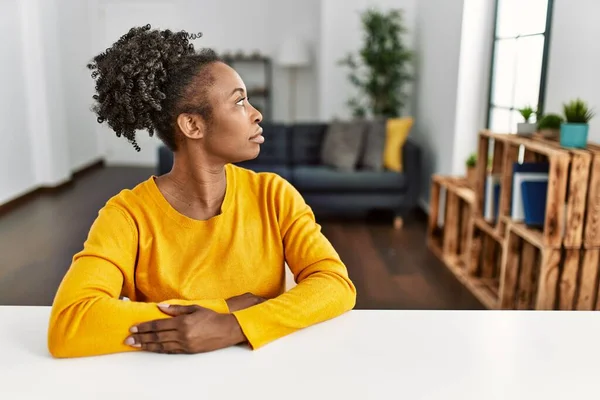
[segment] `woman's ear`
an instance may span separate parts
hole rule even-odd
[[[194,114],[182,113],[177,118],[177,124],[182,133],[189,139],[202,139],[206,132],[206,125],[203,119],[198,115]]]

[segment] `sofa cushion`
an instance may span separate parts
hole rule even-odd
[[[385,170],[387,171],[378,172],[366,170],[344,171],[338,170],[334,168],[325,166],[298,166],[293,169],[292,173],[293,175],[292,180],[295,187],[300,191],[320,191],[325,192],[340,191],[353,192],[368,191],[372,192],[381,191],[402,191],[406,189],[406,179],[404,174]]]
[[[321,160],[323,165],[330,166],[343,171],[351,171],[355,169],[362,151],[365,133],[365,129],[367,125],[366,121],[362,120],[356,120],[352,121],[333,121],[326,130],[321,151]]]
[[[384,166],[388,169],[399,172],[401,172],[403,168],[402,153],[402,148],[411,130],[414,121],[412,117],[405,117],[401,118],[387,119],[386,136],[386,140],[384,152]]]
[[[387,118],[376,118],[368,122],[365,134],[365,141],[364,148],[358,163],[359,167],[375,171],[383,171],[383,157],[386,139],[386,134]]]
[[[242,162],[242,163],[235,164],[239,166],[253,171],[258,173],[265,172],[271,172],[279,175],[285,179],[291,182],[292,176],[291,168],[284,165],[278,165],[262,164],[254,162]]]
[[[320,164],[321,160],[320,154],[324,136],[327,126],[325,123],[298,123],[291,126],[290,130],[291,152],[291,160],[294,165],[316,165]]]
[[[262,123],[260,124],[263,129],[263,135],[266,141],[261,145],[259,155],[255,160],[257,163],[267,165],[284,165],[289,163],[289,147],[288,128],[285,124],[269,123]]]

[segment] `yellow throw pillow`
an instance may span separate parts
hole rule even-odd
[[[402,118],[393,118],[387,120],[386,129],[386,137],[383,157],[384,159],[384,167],[390,170],[398,172],[402,172],[403,163],[402,156],[402,148],[411,130],[414,121],[412,117],[404,117]]]

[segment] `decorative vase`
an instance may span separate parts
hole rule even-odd
[[[467,182],[470,187],[474,189],[476,186],[477,180],[476,167],[467,167]]]
[[[560,131],[560,143],[562,147],[569,148],[586,148],[589,128],[589,125],[586,123],[562,123]]]
[[[519,135],[526,136],[530,136],[534,134],[532,133],[535,133],[537,129],[537,125],[534,123],[524,122],[522,123],[518,123],[517,126],[517,134]]]

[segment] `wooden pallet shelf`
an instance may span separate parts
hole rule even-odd
[[[600,145],[593,143],[588,143],[587,149],[568,149],[573,159],[571,164],[569,192],[573,195],[569,197],[566,223],[568,228],[567,232],[572,235],[565,238],[565,247],[578,248],[582,242],[585,249],[600,248]],[[561,148],[558,140],[545,138],[539,135],[534,135],[532,139],[545,145],[557,148]]]
[[[540,245],[538,240],[531,241],[531,235],[521,224],[513,224],[508,225],[508,234],[504,249],[502,264],[503,271],[500,283],[500,308],[505,309],[572,310],[595,310],[600,309],[600,299],[598,295],[598,272],[600,264],[600,249],[588,249],[548,248]]]
[[[563,149],[558,142],[539,137],[528,138],[509,134],[498,134],[483,130],[479,136],[476,185],[470,189],[464,178],[435,175],[432,180],[428,232],[428,245],[454,275],[489,309],[600,310],[600,145],[590,143],[586,149]],[[548,162],[550,167],[544,226],[540,230],[511,219],[511,211],[513,164],[525,161]],[[500,174],[499,216],[494,221],[484,220],[484,204],[485,182],[488,174]],[[440,209],[445,211],[443,223],[439,225]],[[440,199],[445,194],[445,203]]]
[[[508,218],[505,218],[507,227],[510,223],[510,228],[514,231],[521,237],[529,243],[538,248],[543,249],[544,247],[543,236],[542,231],[536,228],[532,228],[528,226],[522,222],[512,221]]]
[[[451,260],[446,259],[444,261],[447,267],[464,286],[488,309],[496,309],[498,304],[498,281],[491,278],[483,278],[470,275],[466,273],[463,262],[457,259]]]
[[[466,270],[469,275],[486,279],[499,280],[499,263],[501,258],[503,238],[498,235],[496,231],[490,228],[488,224],[479,217],[474,217],[471,222],[470,231],[470,235],[468,243],[469,256],[466,261]]]
[[[472,220],[475,197],[473,191],[464,179],[435,175],[432,180],[428,229],[428,247],[438,257],[463,285],[467,286],[483,305],[488,308],[495,308],[498,301],[498,281],[487,276],[476,276],[468,273],[466,267],[471,260],[468,241],[472,234],[473,225]],[[445,211],[441,228],[438,224],[441,209]],[[445,194],[445,202],[442,201],[442,194]]]
[[[437,175],[432,178],[432,185],[428,229],[429,245],[446,258],[452,258],[457,257],[462,259],[466,250],[468,233],[468,227],[469,219],[473,213],[472,209],[475,199],[473,190],[469,188],[466,180],[460,178],[444,177]],[[444,211],[444,218],[443,229],[438,226],[440,215],[442,208]],[[444,192],[446,199],[445,204],[441,204],[441,199]]]
[[[496,309],[498,302],[498,292],[499,282],[492,279],[478,277],[470,275],[466,272],[466,267],[464,262],[461,258],[454,256],[444,256],[440,246],[433,245],[428,241],[429,248],[445,265],[464,286],[488,309]]]
[[[543,235],[543,241],[546,246],[561,247],[563,243],[563,232],[565,232],[565,221],[563,217],[566,207],[568,172],[572,157],[568,151],[531,139],[525,138],[510,134],[496,134],[484,130],[479,137],[479,156],[483,162],[478,161],[477,184],[476,197],[478,214],[483,216],[484,196],[485,191],[484,186],[486,178],[490,140],[493,140],[493,162],[492,173],[500,172],[501,176],[500,191],[499,216],[495,227],[499,234],[504,235],[506,229],[504,218],[510,216],[512,192],[513,164],[518,162],[520,151],[524,152],[524,159],[531,160],[547,159],[549,165],[548,192],[546,203],[546,212]],[[577,211],[585,210],[585,202],[576,203],[579,207]],[[573,246],[579,246],[578,242]]]

